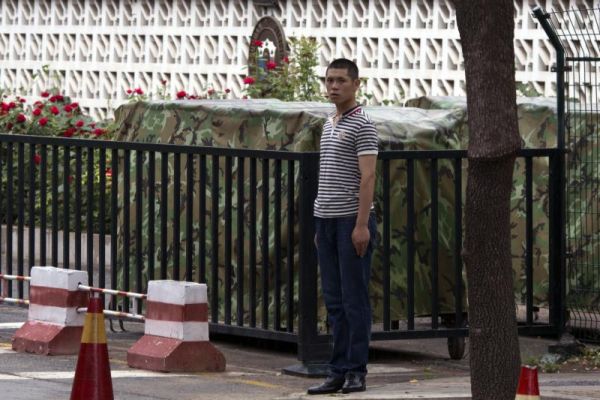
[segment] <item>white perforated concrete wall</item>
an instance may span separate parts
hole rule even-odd
[[[316,38],[320,44],[318,73],[322,75],[326,64],[335,57],[345,57],[357,60],[363,76],[369,78],[366,90],[378,100],[398,100],[420,95],[464,95],[464,73],[454,10],[449,0],[278,0],[275,7],[264,7],[251,1],[223,0],[0,0],[0,88],[19,88],[28,96],[37,96],[49,83],[45,74],[32,84],[34,74],[46,63],[59,74],[66,93],[96,116],[104,116],[125,99],[125,88],[140,87],[147,92],[156,92],[162,80],[168,80],[168,92],[174,94],[178,89],[199,94],[211,87],[218,90],[231,89],[233,97],[242,93],[250,34],[258,19],[265,15],[275,16],[281,21],[287,36],[308,36]],[[543,31],[529,14],[536,4],[550,10],[597,6],[597,1],[543,1],[517,0],[515,4],[517,80],[530,83],[543,95],[554,95],[554,75],[550,71],[554,58],[554,52]]]

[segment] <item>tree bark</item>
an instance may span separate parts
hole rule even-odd
[[[474,400],[514,399],[519,373],[520,359],[514,297],[510,243],[510,198],[515,155],[521,145],[517,122],[514,53],[514,13],[512,0],[454,0],[465,65],[469,132],[467,189],[465,211],[465,239],[463,253],[468,282],[470,363],[472,396]]]

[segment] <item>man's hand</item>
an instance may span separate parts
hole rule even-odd
[[[360,226],[356,225],[352,233],[352,242],[358,256],[362,257],[366,254],[370,239],[370,233],[368,228],[365,224]]]

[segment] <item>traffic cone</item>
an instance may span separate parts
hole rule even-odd
[[[516,396],[514,400],[539,400],[540,398],[538,380],[538,372],[537,367],[525,365],[521,367],[519,382]]]
[[[79,354],[70,400],[114,400],[107,345],[104,321],[102,301],[100,297],[93,297],[90,300],[85,318]]]

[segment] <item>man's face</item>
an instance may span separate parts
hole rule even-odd
[[[335,104],[341,104],[355,99],[356,92],[360,84],[358,79],[352,79],[348,74],[348,70],[346,69],[329,68],[326,77],[326,89],[330,101]]]

